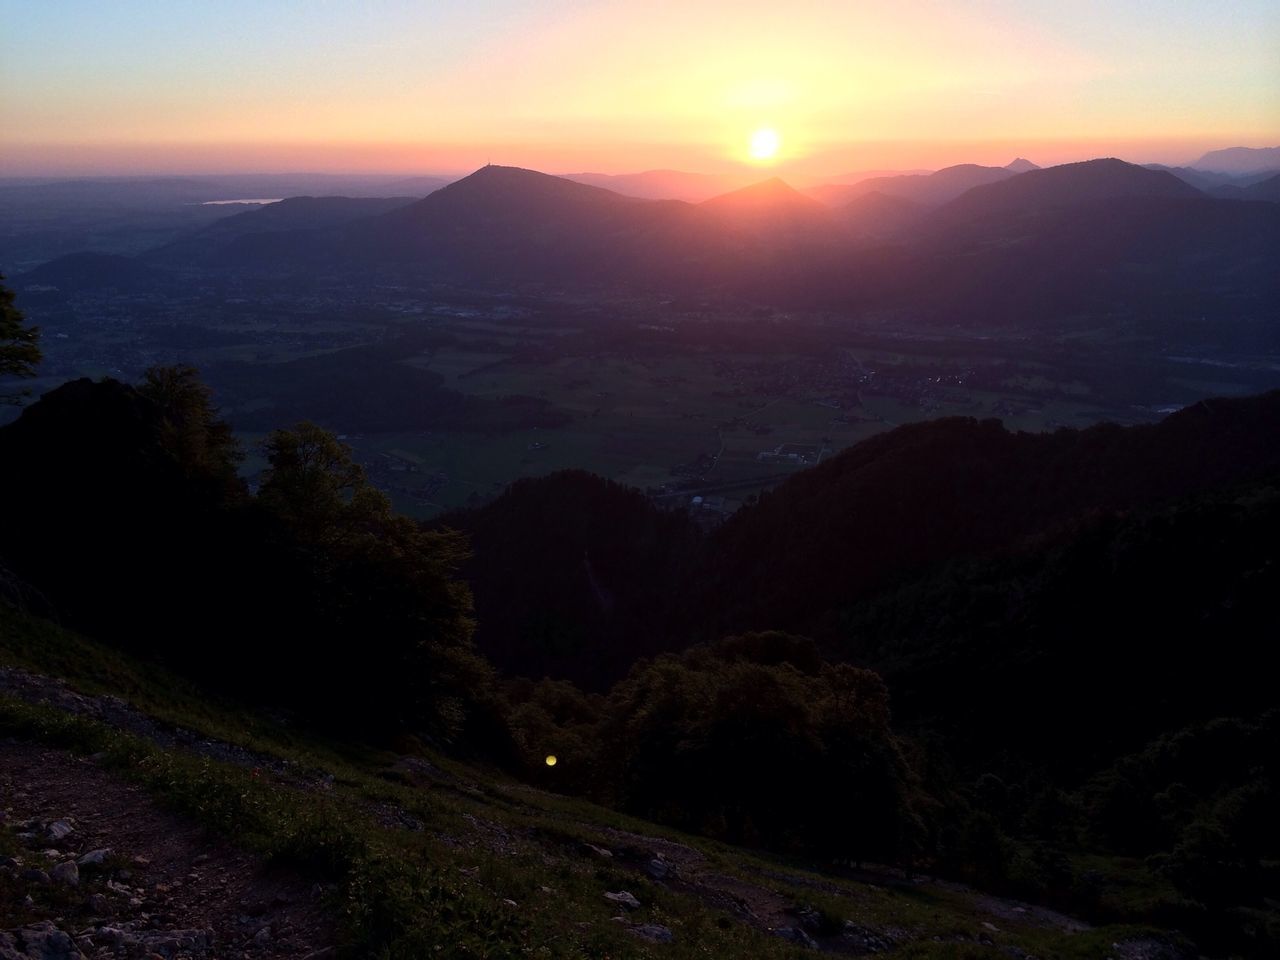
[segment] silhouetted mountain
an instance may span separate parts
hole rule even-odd
[[[901,277],[927,277],[929,281],[897,293],[937,320],[968,326],[1013,325],[1104,315],[1150,318],[1145,335],[1167,342],[1230,345],[1232,349],[1268,351],[1280,341],[1280,330],[1254,319],[1273,315],[1280,306],[1280,279],[1274,269],[1275,250],[1280,249],[1280,212],[1274,205],[1209,199],[1169,174],[1102,162],[1102,167],[1083,165],[1030,172],[1006,183],[979,188],[936,212],[918,228],[920,261],[901,268]]]
[[[697,207],[699,211],[730,230],[760,236],[775,241],[786,239],[797,240],[831,239],[837,228],[837,221],[822,203],[795,190],[779,178],[775,177],[705,201]]]
[[[208,227],[149,253],[147,258],[156,262],[177,264],[196,262],[211,255],[215,260],[241,237],[262,234],[277,234],[333,227],[393,210],[415,202],[416,198],[411,196],[379,198],[317,197],[289,197],[278,202],[264,205],[217,221]],[[291,243],[292,237],[273,237],[254,241],[258,243]]]
[[[1215,188],[1211,191],[1212,195],[1223,199],[1242,200],[1251,200],[1269,202],[1280,202],[1280,174],[1274,174],[1266,178],[1245,186],[1235,185],[1223,185]]]
[[[708,608],[722,611],[726,629],[751,624],[828,636],[839,629],[839,611],[859,598],[941,561],[1006,548],[1091,511],[1125,510],[1280,471],[1280,391],[1255,398],[1205,401],[1149,426],[1125,428],[1109,425],[1044,434],[1011,433],[995,420],[950,419],[905,426],[865,441],[792,478],[733,516],[712,538],[717,573],[707,583]]]
[[[556,282],[568,277],[587,279],[594,276],[645,275],[647,263],[664,252],[682,224],[689,224],[692,207],[677,201],[646,201],[521,168],[487,166],[415,203],[331,235],[365,262],[411,264],[418,275],[460,279],[520,278]]]
[[[1020,213],[1055,207],[1061,207],[1101,200],[1136,197],[1187,198],[1204,196],[1201,192],[1167,172],[1150,170],[1116,159],[1099,159],[1031,171],[996,183],[975,187],[948,204],[938,213],[937,218],[952,221],[973,217],[987,217],[995,214]]]
[[[1190,166],[1200,169],[1232,173],[1248,173],[1272,170],[1280,170],[1280,147],[1254,148],[1235,147],[1208,152]]]
[[[974,187],[1006,180],[1017,175],[1013,170],[1001,167],[988,167],[972,164],[962,164],[939,170],[931,174],[870,178],[855,185],[850,197],[875,191],[928,206],[940,205],[957,197]]]
[[[591,173],[565,174],[565,179],[606,189],[627,196],[648,199],[671,199],[692,202],[700,202],[720,194],[740,188],[750,181],[748,176],[692,173],[672,170],[651,170],[633,174],[612,175]]]
[[[63,292],[75,291],[136,290],[150,288],[166,279],[164,275],[137,259],[130,257],[92,252],[82,252],[62,256],[13,279],[15,288],[20,290],[27,286],[44,285],[56,287]]]
[[[926,208],[919,204],[899,197],[889,196],[878,191],[873,191],[853,198],[841,209],[840,214],[853,235],[860,237],[889,237],[898,235],[919,221],[925,214]]]
[[[1005,169],[1009,170],[1015,173],[1021,173],[1041,169],[1040,166],[1024,158],[1018,157],[1005,166]]]

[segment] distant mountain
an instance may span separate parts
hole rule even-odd
[[[1261,182],[1242,189],[1246,199],[1273,202],[1280,202],[1280,173]]]
[[[1272,315],[1280,306],[1280,281],[1273,267],[1280,248],[1280,211],[1269,204],[1242,204],[1212,199],[1169,173],[1148,170],[1116,160],[1098,160],[1025,173],[1001,183],[979,187],[930,214],[915,232],[919,262],[901,268],[901,277],[928,277],[895,294],[916,304],[918,310],[962,324],[1025,324],[1040,319],[1120,313],[1163,317],[1164,336],[1172,336],[1177,323],[1202,323],[1197,334],[1187,328],[1180,335],[1223,343],[1234,339],[1239,349],[1272,349],[1280,330],[1240,319]]]
[[[946,168],[927,175],[912,175],[870,178],[853,185],[846,200],[866,193],[877,192],[927,206],[937,206],[954,199],[973,187],[1002,181],[1018,175],[1013,171],[1002,167],[988,167],[971,164],[963,164]]]
[[[379,198],[319,197],[302,196],[289,198],[222,219],[197,232],[181,238],[148,254],[148,259],[154,262],[178,264],[220,257],[242,237],[314,230],[331,227],[374,216],[414,203],[417,198],[410,196]],[[260,240],[252,242],[254,246],[262,245]],[[281,238],[276,237],[265,242],[274,242]]]
[[[1009,170],[1015,173],[1021,173],[1041,169],[1040,166],[1024,158],[1017,158],[1005,166],[1005,169]]]
[[[1112,158],[1062,165],[1028,172],[994,183],[975,187],[937,211],[939,218],[952,221],[968,217],[988,216],[998,213],[1023,213],[1031,210],[1126,197],[1192,198],[1204,196],[1201,192],[1168,172],[1150,170]]]
[[[1210,191],[1212,195],[1223,199],[1264,201],[1269,202],[1280,202],[1280,174],[1274,174],[1263,179],[1245,185],[1233,184],[1218,186]]]
[[[1230,173],[1250,173],[1271,170],[1280,170],[1280,147],[1256,148],[1235,147],[1208,152],[1190,166],[1198,169]]]
[[[742,187],[750,182],[749,175],[721,175],[694,173],[671,170],[651,170],[634,174],[612,175],[593,173],[567,174],[564,179],[602,188],[627,196],[645,199],[670,199],[699,202]]]
[[[866,238],[896,236],[921,220],[927,208],[918,203],[898,197],[890,196],[875,190],[850,199],[839,212],[853,236]]]
[[[714,219],[718,224],[737,232],[744,232],[773,239],[830,236],[836,231],[838,222],[829,209],[818,201],[797,191],[780,179],[775,177],[705,201],[697,207],[700,212]]]
[[[14,278],[14,288],[20,290],[32,286],[52,286],[63,292],[119,290],[134,290],[151,287],[164,279],[164,275],[139,260],[132,257],[92,252],[81,252],[60,257]]]
[[[719,255],[689,203],[643,200],[526,169],[489,165],[413,204],[329,232],[323,240],[357,262],[413,270],[417,276],[457,279],[524,279],[546,282],[594,282],[610,277],[636,279],[651,277],[658,265],[680,259],[683,250],[695,258],[687,266],[696,270],[698,253]]]

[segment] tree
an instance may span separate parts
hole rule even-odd
[[[294,651],[314,688],[328,703],[339,690],[373,728],[430,732],[446,738],[456,736],[493,685],[490,668],[472,651],[471,592],[453,575],[466,554],[465,540],[453,531],[427,531],[411,519],[394,513],[387,497],[371,485],[345,445],[317,425],[303,421],[292,430],[276,430],[263,445],[269,464],[256,501],[274,524],[282,570],[289,570],[294,634],[302,645]]]
[[[188,481],[217,483],[227,489],[239,492],[238,468],[243,456],[230,425],[218,417],[210,389],[200,380],[198,371],[190,365],[152,367],[146,371],[138,389],[140,394],[156,403],[160,409],[159,442],[177,464]]]
[[[7,377],[25,378],[34,376],[36,368],[43,357],[38,345],[39,333],[38,327],[24,326],[24,316],[14,304],[14,292],[2,283],[4,275],[0,274],[0,378]],[[24,393],[10,395],[0,395],[0,402],[20,403]]]

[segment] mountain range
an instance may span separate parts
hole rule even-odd
[[[402,282],[519,283],[585,291],[712,295],[790,308],[906,310],[927,320],[971,326],[1044,323],[1094,313],[1164,316],[1168,321],[1206,318],[1202,334],[1222,343],[1247,328],[1246,342],[1256,346],[1280,337],[1274,326],[1253,321],[1280,310],[1280,282],[1273,268],[1280,242],[1280,213],[1274,177],[1235,191],[1233,200],[1212,196],[1166,169],[1149,169],[1111,158],[1025,171],[963,164],[925,175],[873,178],[851,186],[848,201],[824,203],[774,178],[695,203],[629,197],[607,189],[518,168],[489,165],[420,199],[295,198],[233,216],[148,253],[140,259],[150,268],[279,275],[384,276]],[[41,271],[44,284],[59,273],[56,261]]]

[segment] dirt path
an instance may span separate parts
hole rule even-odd
[[[21,848],[3,867],[5,887],[16,891],[15,906],[3,911],[23,926],[46,920],[75,939],[75,946],[87,957],[167,958],[319,958],[331,956],[335,930],[313,890],[297,875],[265,869],[261,862],[187,821],[159,809],[144,791],[109,774],[90,760],[27,743],[4,741],[0,743],[0,805],[6,830]],[[10,948],[44,935],[30,925],[25,933],[9,930]],[[75,883],[70,882],[65,864],[79,861]],[[31,955],[76,957],[75,951]],[[5,956],[4,934],[0,934],[0,956]]]

